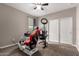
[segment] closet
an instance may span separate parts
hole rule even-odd
[[[55,19],[50,19],[49,22],[49,41],[54,42],[60,43],[73,44],[73,18],[71,17],[63,17],[65,18]]]

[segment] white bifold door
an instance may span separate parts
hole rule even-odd
[[[73,42],[73,23],[72,25],[73,21],[72,23],[72,17],[66,17],[64,18],[59,19],[49,20],[49,41],[54,42],[64,43],[69,44],[73,44],[72,40]]]
[[[59,33],[59,27],[58,23],[59,25],[59,20],[57,19],[53,20],[49,20],[49,41],[54,42],[59,42],[59,35],[58,37]]]
[[[72,43],[73,37],[72,39],[73,35],[73,30],[72,21],[72,17],[68,17],[66,18],[62,18],[60,21],[60,42],[63,43],[72,44]]]

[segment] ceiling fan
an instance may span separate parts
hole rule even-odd
[[[48,6],[48,3],[34,3],[35,5],[34,10],[38,9],[43,10],[44,10],[43,6]]]

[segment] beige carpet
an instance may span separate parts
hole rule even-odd
[[[79,54],[79,53],[76,47],[70,45],[64,44],[59,44],[61,45],[55,44],[50,44],[50,46],[49,44],[47,48],[43,49],[39,46],[38,45],[39,51],[32,55],[35,56],[78,56]],[[0,56],[28,56],[28,55],[19,50],[17,46],[12,46],[14,47],[10,47],[5,49],[1,49],[0,52]]]

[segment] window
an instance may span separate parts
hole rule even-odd
[[[31,31],[33,30],[33,18],[29,17],[28,18],[28,30]]]

